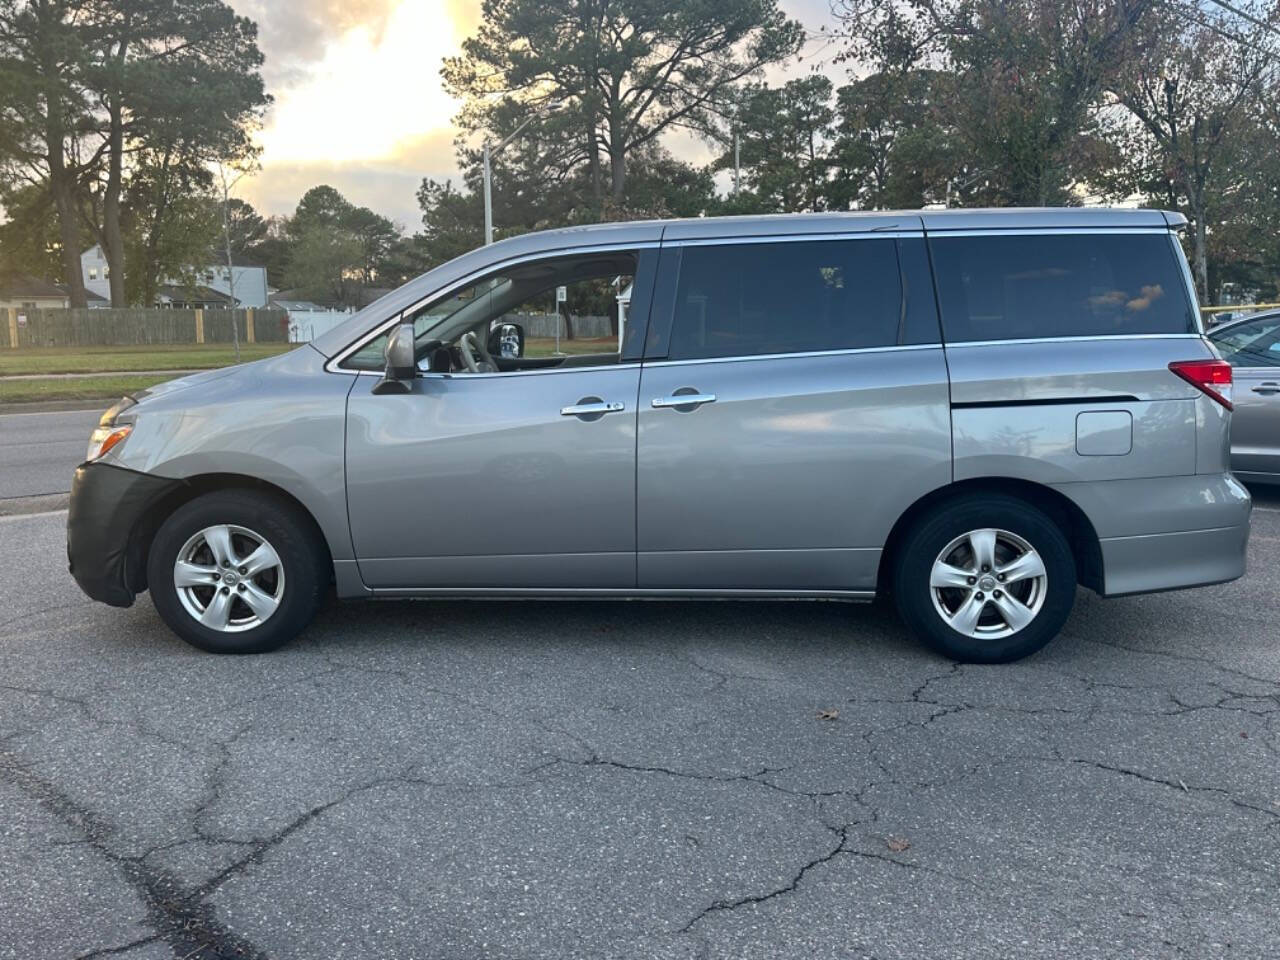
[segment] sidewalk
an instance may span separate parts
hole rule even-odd
[[[203,368],[109,371],[60,373],[15,374],[0,374],[0,381],[48,380],[53,379],[86,379],[131,376],[155,376],[170,375],[176,377],[203,372],[208,369],[221,369],[217,367]]]

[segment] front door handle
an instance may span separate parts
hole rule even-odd
[[[1258,386],[1251,388],[1252,392],[1264,395],[1268,395],[1280,393],[1280,383],[1272,382],[1264,382]]]
[[[716,402],[716,394],[699,393],[695,392],[683,393],[678,392],[672,395],[653,399],[651,404],[655,408],[673,408],[683,412],[687,410],[692,410],[701,405]]]
[[[607,402],[593,398],[584,398],[577,403],[562,407],[560,411],[561,416],[598,417],[608,413],[621,412],[626,408],[622,402]]]

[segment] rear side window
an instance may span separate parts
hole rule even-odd
[[[804,352],[897,345],[903,304],[896,242],[890,238],[865,240],[809,241],[684,246],[681,254],[668,358],[692,359]]]
[[[1195,316],[1169,234],[1052,234],[935,237],[930,240],[945,338],[952,342],[1083,336],[1196,333]]]

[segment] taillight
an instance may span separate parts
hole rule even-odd
[[[1218,359],[1180,361],[1169,363],[1169,370],[1196,387],[1229,410],[1233,410],[1232,393],[1232,367],[1227,361]]]

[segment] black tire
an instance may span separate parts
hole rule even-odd
[[[1061,528],[1040,509],[1014,497],[1000,494],[978,494],[943,503],[918,520],[908,532],[896,556],[892,581],[896,605],[903,620],[915,635],[934,650],[957,661],[969,663],[1003,663],[1019,660],[1041,649],[1057,636],[1072,610],[1076,588],[1076,569],[1070,545]],[[1028,543],[1039,555],[1045,570],[1043,601],[1033,619],[1019,630],[1002,637],[975,637],[954,628],[935,605],[930,579],[935,562],[946,547],[969,532],[984,529],[1006,531]],[[958,594],[941,593],[945,597],[965,596],[963,590]],[[989,621],[999,614],[983,612]]]
[[[290,502],[266,493],[241,488],[205,494],[181,506],[159,527],[148,555],[148,585],[154,606],[167,625],[181,638],[204,651],[223,654],[261,653],[277,649],[296,637],[313,619],[322,602],[331,577],[331,565],[326,544],[311,518]],[[224,632],[202,625],[185,606],[175,585],[174,567],[181,549],[199,532],[215,525],[232,525],[250,530],[267,540],[279,558],[283,573],[282,594],[274,611],[257,625],[239,632]]]

